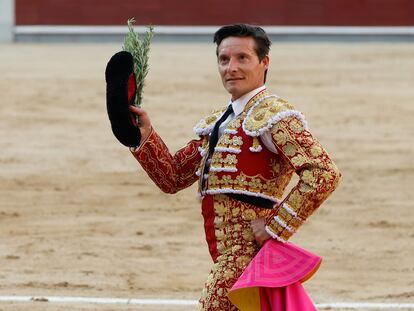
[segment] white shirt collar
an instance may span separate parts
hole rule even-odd
[[[236,116],[240,115],[243,111],[248,102],[257,94],[263,90],[266,89],[266,86],[264,85],[251,91],[242,96],[241,97],[234,101],[230,101],[231,104],[235,115]]]

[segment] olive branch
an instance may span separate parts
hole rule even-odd
[[[123,50],[128,52],[132,54],[134,66],[133,70],[136,78],[136,85],[137,89],[135,98],[133,103],[137,106],[140,107],[142,103],[143,94],[144,81],[149,69],[148,61],[151,41],[153,37],[153,27],[148,25],[148,29],[142,39],[134,30],[135,19],[132,18],[127,20],[128,30],[129,30],[124,39]]]

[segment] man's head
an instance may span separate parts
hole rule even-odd
[[[265,81],[269,62],[269,51],[271,43],[265,31],[260,27],[243,24],[236,24],[222,27],[214,34],[214,41],[217,45],[216,51],[218,62],[218,67],[224,87],[232,95],[233,101],[252,90],[263,85]]]

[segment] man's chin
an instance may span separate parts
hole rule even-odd
[[[232,95],[232,98],[233,100],[236,99],[242,95],[242,91],[238,88],[230,87],[227,86],[226,89],[228,92],[228,93]]]

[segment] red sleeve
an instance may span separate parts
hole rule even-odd
[[[202,158],[198,150],[202,143],[202,139],[192,140],[185,146],[179,150],[172,156],[167,147],[158,134],[153,129],[149,136],[140,146],[137,150],[131,152],[154,182],[163,192],[170,193],[175,193],[191,185],[198,180],[196,173]]]
[[[312,135],[309,131],[304,128],[301,122],[293,117],[282,120],[274,125],[271,131],[273,142],[279,153],[284,156],[294,169],[299,178],[298,182],[277,208],[271,217],[267,221],[266,230],[272,237],[285,242],[322,203],[336,188],[341,177],[339,170],[320,143]]]

